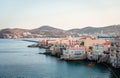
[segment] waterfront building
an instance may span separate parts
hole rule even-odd
[[[120,39],[114,39],[114,41],[111,45],[110,50],[110,63],[111,63],[113,67],[118,68],[120,68]]]
[[[118,68],[120,67],[120,39],[115,39],[111,42],[109,40],[97,39],[93,38],[89,36],[85,36],[81,38],[71,38],[73,37],[67,38],[63,38],[51,40],[42,40],[41,42],[45,44],[45,45],[52,44],[52,45],[49,50],[50,50],[51,54],[52,55],[60,57],[60,59],[69,60],[82,60],[87,59],[92,61],[93,60],[99,62],[97,63],[105,62],[110,63],[113,67]],[[111,47],[110,45],[111,44]]]
[[[83,37],[79,39],[81,40],[79,41],[84,42],[84,46],[86,47],[86,51],[89,52],[90,48],[95,44],[103,44],[110,41],[105,40],[97,39],[96,39],[89,36],[86,37]]]
[[[63,50],[63,55],[61,55],[61,59],[68,60],[81,60],[86,59],[86,54],[85,47],[83,46],[77,45],[73,45],[75,46],[67,47],[67,48]]]
[[[88,59],[90,60],[94,60],[99,62],[103,62],[107,61],[107,57],[106,56],[108,55],[104,53],[106,48],[104,44],[94,44],[93,47],[93,49],[91,53],[88,53]]]

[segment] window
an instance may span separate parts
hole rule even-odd
[[[75,55],[80,55],[82,53],[79,51],[75,51]]]

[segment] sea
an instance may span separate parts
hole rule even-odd
[[[87,65],[91,63],[88,61],[64,61],[59,59],[59,58],[47,55],[39,54],[41,52],[45,52],[45,49],[37,48],[31,48],[27,47],[28,45],[35,44],[34,42],[21,41],[24,39],[0,39],[0,78],[120,78],[120,71],[119,69],[113,70],[108,67],[105,66],[105,65],[94,63],[95,64],[91,67],[90,67]],[[28,40],[40,40],[40,38],[28,38]]]

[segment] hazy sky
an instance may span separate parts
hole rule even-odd
[[[78,28],[82,28],[88,26],[94,26],[94,27],[111,25],[116,24],[120,24],[120,0],[0,0],[0,29],[5,28],[27,28],[32,29],[30,28],[35,28],[39,27],[43,25],[49,25],[58,28],[65,29]]]

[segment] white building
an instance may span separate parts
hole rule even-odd
[[[84,46],[75,45],[74,47],[67,47],[66,50],[63,50],[63,56],[62,54],[61,59],[68,60],[81,60],[86,59],[86,55],[85,48]]]

